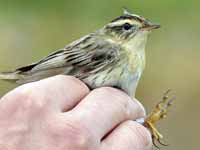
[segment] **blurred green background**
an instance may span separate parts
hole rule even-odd
[[[199,149],[199,143],[200,111],[199,107],[200,103],[200,40],[200,10],[199,12],[200,1],[194,0],[117,0],[78,0],[61,0],[57,1],[49,0],[24,0],[6,1],[0,0],[0,71],[8,70],[31,63],[41,58],[51,52],[62,47],[72,41],[103,26],[115,17],[122,14],[122,7],[125,6],[134,12],[149,18],[153,22],[157,22],[161,24],[162,28],[152,33],[148,41],[146,50],[147,62],[146,68],[139,85],[137,92],[137,98],[142,101],[148,111],[152,108],[162,95],[168,88],[172,88],[176,96],[176,101],[169,114],[168,118],[161,122],[159,128],[165,136],[165,141],[171,145],[161,149],[166,150]],[[4,94],[16,86],[0,80],[0,95]]]

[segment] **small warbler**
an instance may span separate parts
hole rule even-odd
[[[102,28],[79,39],[59,50],[54,52],[46,57],[35,63],[14,70],[16,71],[0,73],[0,79],[9,81],[13,81],[19,84],[22,84],[39,80],[52,76],[60,74],[75,76],[84,82],[92,89],[104,86],[109,86],[118,88],[126,92],[131,97],[135,96],[135,93],[138,82],[145,66],[145,47],[148,35],[152,30],[160,27],[161,26],[150,22],[146,19],[138,15],[131,13],[124,9],[124,13],[107,24]],[[156,107],[151,115],[144,120],[143,124],[151,130],[153,139],[160,141],[162,135],[158,132],[154,126],[155,123],[166,115],[167,108],[171,103],[166,101],[166,95],[163,99]]]

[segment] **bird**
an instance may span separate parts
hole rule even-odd
[[[134,97],[139,80],[145,67],[145,48],[148,36],[152,30],[160,28],[160,25],[152,23],[147,19],[141,16],[132,13],[127,10],[124,10],[123,14],[117,17],[101,28],[75,41],[52,53],[38,61],[32,64],[21,67],[13,71],[5,72],[0,73],[0,79],[17,83],[19,85],[44,79],[53,76],[61,74],[73,76],[83,81],[91,89],[93,89],[104,86],[111,86],[122,90],[127,93],[130,97]],[[151,115],[142,123],[151,130],[153,139],[160,141],[162,135],[158,132],[154,126],[155,122],[156,122],[164,117],[167,109],[171,102],[166,102],[166,95],[165,99],[158,104]]]
[[[148,35],[152,29],[155,29],[161,27],[159,25],[151,23],[144,18],[140,16],[124,11],[123,15],[114,19],[102,28],[81,38],[70,44],[65,46],[65,47],[54,52],[35,63],[19,68],[14,71],[1,73],[0,78],[6,80],[15,82],[19,84],[22,84],[39,80],[52,76],[59,74],[71,75],[76,77],[80,79],[86,83],[91,89],[97,88],[103,86],[113,86],[121,89],[131,96],[135,96],[135,91],[145,65],[145,47]]]

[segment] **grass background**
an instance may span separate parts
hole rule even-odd
[[[149,18],[153,22],[157,22],[161,24],[162,28],[152,33],[148,41],[146,50],[147,60],[147,65],[139,85],[137,92],[137,98],[144,104],[148,111],[152,108],[162,95],[168,88],[172,88],[176,95],[177,99],[169,114],[168,118],[161,123],[159,128],[163,133],[165,137],[165,141],[171,145],[161,149],[166,150],[199,149],[200,119],[200,68],[200,14],[199,9],[200,1],[194,0],[117,0],[100,0],[61,0],[57,1],[49,0],[17,0],[13,1],[9,0],[0,0],[0,71],[8,70],[34,62],[53,51],[62,47],[72,41],[101,27],[117,16],[122,14],[122,7],[125,6],[134,12]],[[2,95],[16,86],[0,80],[0,94]]]

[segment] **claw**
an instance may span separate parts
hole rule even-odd
[[[165,146],[169,146],[168,145],[161,142],[161,140],[163,137],[155,127],[155,124],[160,120],[166,117],[167,116],[168,108],[172,105],[175,98],[175,96],[171,97],[173,98],[169,98],[169,96],[168,96],[171,91],[170,89],[166,91],[163,96],[161,101],[159,102],[153,110],[152,112],[145,120],[144,126],[145,126],[149,129],[152,134],[153,141],[153,145],[157,148],[160,149],[156,142],[157,142],[161,145]]]
[[[158,141],[154,139],[152,140],[153,146],[154,146],[159,150],[160,150],[160,148],[157,144],[156,141]]]
[[[158,141],[160,145],[165,146],[169,146],[169,144],[166,144],[161,141],[161,139],[156,140]]]
[[[159,150],[160,150],[160,148],[158,144],[157,145],[157,141],[160,145],[165,146],[170,146],[167,144],[162,143],[160,139],[156,140],[158,139],[153,138],[152,142],[154,147],[155,147]]]

